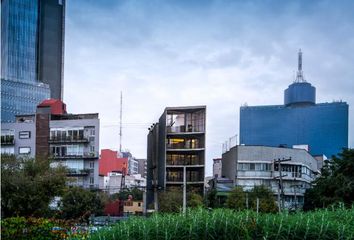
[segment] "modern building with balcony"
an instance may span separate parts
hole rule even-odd
[[[260,146],[245,146],[239,145],[231,148],[222,155],[222,175],[234,182],[234,186],[241,186],[246,191],[251,189],[255,186],[264,185],[270,188],[273,192],[276,199],[280,196],[285,208],[297,208],[302,206],[304,201],[304,194],[307,188],[310,188],[312,182],[320,173],[318,166],[317,160],[313,157],[304,149],[287,148]],[[280,178],[280,172],[282,177]]]
[[[158,192],[163,191],[169,191],[175,189],[181,191],[185,180],[187,187],[187,193],[192,191],[203,194],[205,167],[205,132],[206,110],[206,106],[193,106],[191,107],[170,107],[166,108],[159,120],[159,122],[153,125],[149,130],[148,139],[147,174],[147,206],[153,202],[157,207],[158,197]]]
[[[28,115],[17,115],[15,123],[1,123],[1,138],[2,142],[1,152],[23,157],[31,157],[51,159],[53,166],[62,165],[66,166],[68,170],[69,185],[78,186],[85,188],[98,188],[99,180],[98,176],[99,126],[98,114],[67,114],[65,105],[62,101],[54,99],[48,99],[38,105],[36,114]]]

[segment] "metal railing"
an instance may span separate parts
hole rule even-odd
[[[51,136],[49,140],[49,143],[70,143],[75,142],[80,143],[85,143],[89,142],[89,138],[84,136],[82,137],[69,136],[65,137],[57,137]]]

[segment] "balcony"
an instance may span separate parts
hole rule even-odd
[[[166,173],[166,182],[173,183],[182,183],[183,181],[183,170],[172,169],[168,169]],[[204,180],[204,176],[203,171],[193,170],[187,170],[186,173],[186,179],[187,183],[203,182]]]
[[[199,126],[195,126],[189,125],[187,127],[184,125],[180,125],[182,126],[167,126],[167,133],[170,134],[189,134],[204,133],[204,129],[203,128]]]
[[[90,173],[90,169],[69,169],[67,173],[68,176],[88,176]]]
[[[51,136],[49,140],[49,143],[89,143],[89,139],[86,137],[76,137],[72,136],[62,137],[57,137]]]
[[[191,143],[187,141],[185,142],[169,144],[166,144],[167,151],[200,151],[204,150],[204,146],[200,142],[192,143]]]
[[[3,146],[14,145],[15,143],[14,135],[4,135],[2,136],[1,137],[1,145]]]
[[[98,158],[98,152],[87,152],[85,153],[76,155],[74,154],[58,155],[54,154],[51,156],[55,159],[94,159]]]

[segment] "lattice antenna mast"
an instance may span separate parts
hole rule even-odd
[[[120,118],[119,129],[120,127],[119,134],[119,151],[121,154],[122,150],[122,107],[123,101],[122,90],[120,93]]]
[[[306,82],[303,75],[302,66],[302,54],[301,49],[299,49],[298,58],[298,69],[296,77],[296,82]]]

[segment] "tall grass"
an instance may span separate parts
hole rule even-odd
[[[149,218],[133,218],[127,221],[120,223],[91,235],[90,239],[96,240],[126,239],[142,240],[153,239],[184,239],[188,240],[215,239],[319,239],[354,239],[354,209],[321,210],[314,212],[290,214],[289,213],[277,214],[259,214],[249,211],[236,212],[228,209],[220,209],[209,211],[202,209],[194,210],[190,210],[185,216],[181,214],[157,214]]]

